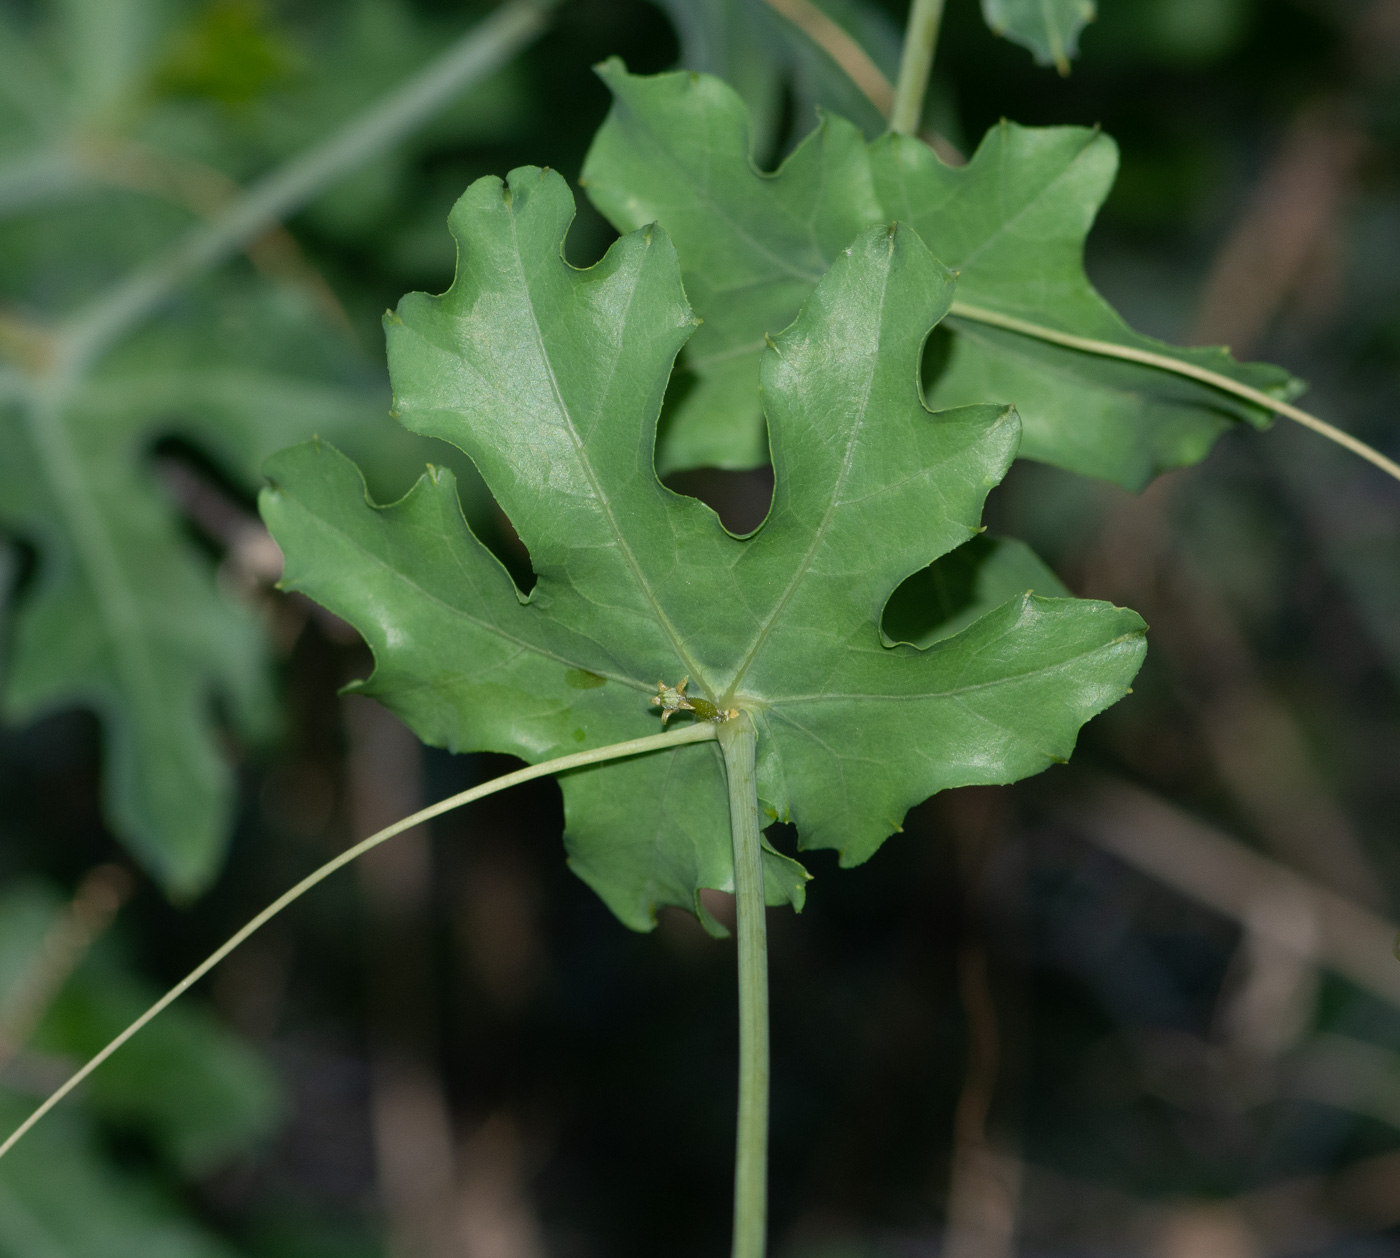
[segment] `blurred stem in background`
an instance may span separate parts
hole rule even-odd
[[[939,814],[958,852],[962,892],[962,928],[956,956],[957,986],[966,1028],[965,1072],[954,1115],[951,1167],[947,1189],[947,1219],[943,1253],[946,1258],[1011,1258],[1015,1254],[1023,1167],[1018,1153],[1009,1145],[1008,1133],[991,1131],[995,1103],[1005,1088],[1005,1061],[1011,1038],[1004,1033],[992,982],[992,951],[989,946],[989,871],[1007,827],[1006,800],[993,788],[970,788],[950,795]]]
[[[902,49],[899,73],[889,116],[891,129],[900,134],[912,135],[918,131],[927,87],[936,50],[944,0],[912,0]]]
[[[365,919],[364,940],[370,1049],[371,1109],[380,1197],[394,1258],[450,1258],[457,1250],[454,1234],[455,1175],[451,1113],[437,1064],[436,987],[432,943],[432,849],[426,827],[416,827],[366,855],[356,866]],[[350,744],[346,767],[353,832],[369,834],[422,807],[422,749],[418,739],[379,703],[348,694],[342,704]]]
[[[269,230],[344,175],[395,144],[441,110],[454,97],[495,70],[542,31],[554,0],[509,0],[447,50],[382,99],[347,121],[329,136],[260,179],[206,226],[196,228],[165,254],[135,271],[64,321],[56,357],[65,373],[77,373],[193,276],[220,263]]]

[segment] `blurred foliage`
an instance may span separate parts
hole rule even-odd
[[[164,7],[149,0],[92,1],[5,16],[4,165],[0,165],[0,276],[8,301],[0,332],[15,365],[1,418],[0,517],[36,554],[36,571],[14,602],[3,709],[17,722],[81,701],[102,713],[110,762],[104,785],[109,820],[141,861],[179,895],[200,891],[219,869],[233,803],[233,785],[221,739],[265,740],[273,723],[264,631],[214,580],[209,560],[190,543],[150,461],[153,446],[177,435],[239,494],[253,491],[262,459],[290,442],[319,433],[361,446],[381,475],[424,454],[385,423],[383,375],[357,342],[348,314],[290,236],[275,231],[248,248],[250,267],[198,282],[94,365],[67,366],[63,323],[105,310],[123,271],[171,246],[194,222],[220,214],[245,176],[297,151],[420,66],[444,41],[449,29],[382,0],[355,3],[329,30],[324,20],[299,28],[252,3]],[[314,221],[346,242],[356,242],[399,208],[402,166],[419,150],[409,144],[361,170],[309,210]],[[477,141],[511,125],[517,99],[508,73],[443,115],[415,145]]]
[[[1215,1252],[1399,1253],[1394,1163],[1400,1014],[1316,965],[1269,970],[1252,933],[1117,862],[1089,843],[1082,801],[1104,774],[1133,783],[1281,860],[1275,798],[1293,811],[1305,777],[1364,859],[1372,905],[1395,912],[1400,804],[1400,501],[1390,485],[1303,432],[1229,436],[1202,467],[1170,476],[1142,499],[1024,462],[993,498],[992,531],[1025,539],[1073,593],[1128,602],[1147,613],[1154,644],[1134,695],[1087,732],[1073,765],[1026,789],[934,800],[870,864],[836,878],[819,856],[808,910],[774,925],[776,1258],[931,1253],[944,1237],[958,1104],[983,1057],[974,957],[983,956],[1000,1049],[986,1128],[1000,1150],[1020,1155],[1022,1252],[1182,1254],[1189,1235],[1225,1237]],[[225,776],[218,813],[234,823],[227,870],[198,903],[177,908],[144,886],[66,988],[28,1049],[0,1074],[7,1124],[127,1006],[170,982],[351,834],[337,687],[368,663],[336,624],[247,589],[219,513],[192,507],[187,474],[245,521],[261,457],[287,430],[330,432],[382,477],[375,498],[393,498],[441,450],[391,448],[376,319],[407,288],[444,289],[453,269],[442,221],[470,179],[533,160],[575,177],[609,100],[589,66],[616,54],[637,74],[684,64],[725,74],[766,120],[765,166],[811,129],[813,103],[864,108],[810,39],[777,26],[788,54],[742,25],[727,51],[704,53],[684,8],[626,0],[571,0],[541,42],[399,149],[326,193],[288,226],[306,269],[267,276],[239,260],[188,293],[105,361],[77,421],[110,440],[110,475],[138,488],[136,520],[246,660],[219,707],[195,703],[199,740]],[[1122,0],[1102,5],[1067,79],[990,33],[973,0],[949,0],[926,121],[961,150],[1003,116],[1026,125],[1101,125],[1119,141],[1124,166],[1088,243],[1087,273],[1135,328],[1185,342],[1226,247],[1241,232],[1270,244],[1251,273],[1282,278],[1248,350],[1311,381],[1313,408],[1395,455],[1400,279],[1400,21],[1390,0]],[[435,962],[433,1051],[456,1128],[463,1201],[483,1202],[477,1157],[500,1169],[539,1240],[532,1255],[711,1254],[724,1246],[732,1132],[733,955],[676,918],[646,939],[624,933],[558,859],[559,792],[547,783],[434,826],[432,893],[419,911]],[[350,883],[334,883],[217,977],[213,1014],[190,1014],[140,1058],[140,1039],[0,1168],[0,1254],[355,1256],[385,1253],[376,1190],[361,904]],[[478,15],[446,0],[356,4],[8,0],[0,6],[0,295],[7,330],[48,326],[174,238],[203,212],[91,164],[133,145],[243,184],[382,92]],[[98,804],[113,750],[70,692],[10,720],[0,744],[0,936],[20,935],[120,847]],[[40,505],[5,513],[0,575],[6,693],[20,665],[19,630],[65,542],[6,439],[0,479]],[[1268,184],[1304,113],[1322,102],[1361,145],[1331,209],[1318,207],[1323,174],[1280,196]],[[903,4],[824,6],[891,76]],[[423,783],[433,798],[510,767],[505,760],[429,756]],[[1271,972],[1294,1002],[1273,1020],[1272,1048],[1237,1028]],[[751,517],[767,486],[756,472],[684,482]],[[1289,271],[1268,208],[1315,213],[1306,259]],[[612,230],[584,203],[568,251],[582,265],[602,254]],[[528,562],[486,500],[467,503],[503,560],[528,575]],[[1231,748],[1267,752],[1291,729],[1304,771],[1230,758]],[[222,722],[267,728],[281,693],[279,731],[250,756],[231,746]],[[1314,841],[1308,876],[1324,882],[1339,869],[1334,831]],[[76,639],[90,616],[81,603],[50,621]],[[950,573],[950,598],[977,601],[978,577]],[[248,1042],[283,1081],[280,1112]],[[1234,726],[1243,697],[1268,720]]]
[[[1063,75],[1069,73],[1071,59],[1077,56],[1079,36],[1085,25],[1096,16],[1094,0],[981,0],[985,19],[992,30],[1031,50],[1038,65],[1052,65]]]
[[[190,1005],[157,1022],[93,1082],[78,1113],[66,1113],[9,1161],[0,1195],[0,1251],[18,1256],[143,1254],[212,1255],[232,1252],[179,1202],[177,1193],[161,1182],[161,1171],[187,1181],[205,1174],[266,1139],[279,1115],[278,1087],[267,1066],[206,1013]],[[74,973],[50,976],[59,987],[17,1058],[5,1043],[5,1074],[0,1080],[0,1108],[7,1126],[14,1126],[70,1065],[91,1056],[159,994],[114,947],[103,946],[80,960]],[[56,964],[56,934],[69,907],[49,885],[34,881],[10,881],[0,900],[0,1012],[14,1012],[17,995]],[[117,1170],[110,1160],[102,1128],[141,1143],[152,1164],[140,1175]],[[2,1026],[7,1042],[13,1028]]]

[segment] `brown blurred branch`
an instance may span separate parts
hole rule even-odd
[[[1106,514],[1095,550],[1084,566],[1084,592],[1126,603],[1141,611],[1152,626],[1152,645],[1165,654],[1190,698],[1202,740],[1219,775],[1244,814],[1278,856],[1353,899],[1378,907],[1383,901],[1383,888],[1360,842],[1315,765],[1312,754],[1293,714],[1267,687],[1231,608],[1216,588],[1174,543],[1170,507],[1178,477],[1161,477],[1139,497],[1124,497]]]
[[[219,170],[201,163],[151,148],[124,137],[104,136],[79,142],[75,153],[82,168],[109,185],[152,195],[181,206],[203,219],[213,219],[241,196],[243,189]],[[326,318],[351,338],[355,332],[346,312],[326,280],[306,258],[296,240],[284,226],[277,224],[243,246],[247,257],[263,274],[303,290]]]
[[[810,0],[766,0],[771,7],[804,33],[828,55],[866,96],[883,116],[888,117],[893,106],[894,88],[884,74],[855,39],[842,27]]]
[[[1297,116],[1264,171],[1217,256],[1206,283],[1190,338],[1196,344],[1227,343],[1239,357],[1253,353],[1277,314],[1306,285],[1313,262],[1334,237],[1350,180],[1366,147],[1365,139],[1339,101],[1316,101]]]
[[[1026,1168],[1026,1231],[1035,1244],[1099,1249],[1113,1253],[1145,1253],[1161,1258],[1300,1258],[1350,1237],[1388,1230],[1400,1223],[1400,1151],[1364,1157],[1334,1171],[1280,1180],[1262,1189],[1233,1196],[1199,1200],[1149,1201],[1099,1184],[1080,1180],[1051,1168],[1033,1165]]]
[[[889,118],[894,104],[894,86],[859,43],[841,26],[810,0],[765,0],[772,9],[800,30],[833,60],[883,117]],[[921,131],[918,136],[948,165],[963,165],[967,158],[949,141],[937,132]]]
[[[437,1063],[437,1034],[432,932],[432,851],[425,827],[407,831],[363,857],[357,865],[366,918],[366,972],[369,986],[372,1114],[379,1182],[394,1258],[539,1258],[542,1250],[525,1186],[524,1141],[512,1116],[498,1112],[458,1146],[447,1096]],[[355,832],[371,832],[421,806],[422,748],[416,737],[380,704],[351,695],[343,703],[351,745],[348,766],[351,809]]]
[[[958,987],[967,1026],[966,1072],[955,1111],[944,1258],[1008,1258],[1013,1253],[1019,1210],[1021,1164],[1019,1158],[994,1147],[987,1129],[1000,1082],[1003,1037],[991,983],[985,921],[987,894],[985,876],[989,854],[1003,826],[999,808],[1005,798],[995,790],[971,788],[951,794],[943,809],[944,823],[956,839],[961,859],[965,924],[957,955]]]
[[[9,1063],[30,1038],[52,1003],[97,938],[106,931],[133,888],[130,873],[118,866],[104,863],[85,875],[73,898],[51,926],[29,966],[12,987],[0,1008],[0,1068]]]
[[[1290,903],[1311,916],[1318,962],[1389,1004],[1400,1006],[1400,964],[1394,954],[1397,924],[1257,853],[1218,830],[1146,791],[1121,783],[1104,782],[1067,818],[1081,834],[1134,868],[1235,921],[1273,934],[1284,948],[1298,949],[1301,940],[1294,921],[1258,911],[1262,904]]]
[[[372,1119],[379,1186],[393,1258],[450,1258],[457,1252],[452,1235],[455,1170],[450,1109],[434,1060],[436,1052],[435,1000],[430,929],[432,865],[427,829],[417,826],[364,856],[356,866],[365,915],[365,956],[368,991]],[[345,722],[350,742],[347,768],[352,831],[370,834],[421,807],[421,746],[414,735],[378,703],[351,695],[344,699]]]

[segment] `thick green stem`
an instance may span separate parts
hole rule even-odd
[[[944,0],[912,0],[890,118],[891,129],[900,135],[917,133],[939,32]]]
[[[756,787],[756,734],[748,713],[742,713],[718,727],[728,783],[737,908],[739,1014],[739,1086],[732,1258],[763,1258],[766,1235],[767,1151],[769,1111],[769,1041],[766,924],[760,824]]]

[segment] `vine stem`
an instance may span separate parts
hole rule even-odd
[[[129,1025],[40,1104],[0,1146],[2,1159],[32,1128],[122,1046],[260,928],[332,874],[389,839],[420,824],[469,803],[521,783],[552,774],[627,757],[716,739],[719,726],[699,721],[680,730],[617,743],[560,757],[512,772],[439,801],[371,835],[315,870],[266,907]],[[750,781],[751,785],[753,756],[750,749]]]
[[[767,1158],[770,1068],[766,914],[756,779],[756,733],[750,716],[744,712],[717,727],[727,776],[736,893],[739,1011],[739,1089],[737,1121],[732,1258],[763,1258],[766,1238]]]
[[[911,135],[917,132],[938,38],[944,4],[944,0],[912,0],[902,50],[900,67],[889,117],[891,129],[900,134]]]
[[[1149,366],[1187,377],[1234,395],[1296,422],[1325,437],[1369,462],[1400,482],[1400,464],[1344,431],[1289,403],[1223,375],[1170,356],[1067,333],[970,304],[954,301],[949,310],[949,315],[1001,328],[1072,349]]]

